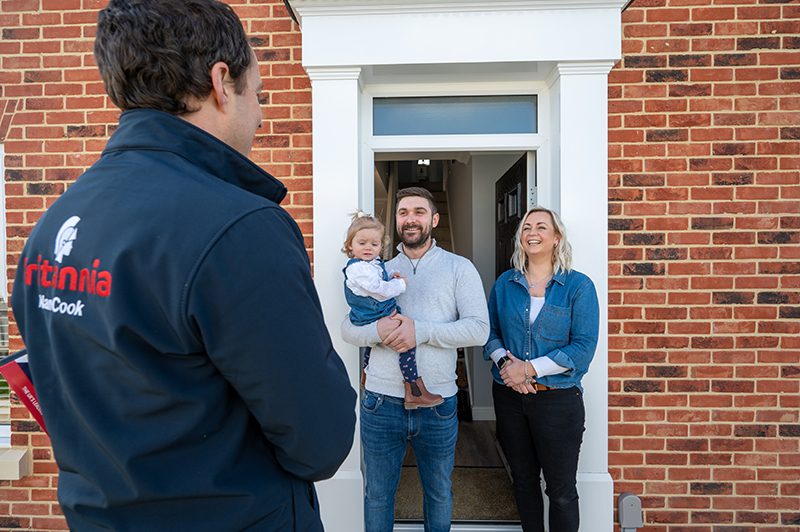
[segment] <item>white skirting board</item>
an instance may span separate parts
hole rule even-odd
[[[495,413],[493,407],[489,406],[490,407],[472,407],[472,413],[474,421],[495,421]]]

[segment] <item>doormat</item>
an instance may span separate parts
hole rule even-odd
[[[501,466],[492,468],[480,467],[454,467],[452,478],[454,499],[453,504],[453,522],[491,521],[519,522],[519,517],[514,500],[511,483],[505,469]],[[403,466],[395,503],[395,519],[399,521],[419,521],[423,520],[422,507],[422,493],[417,468]]]

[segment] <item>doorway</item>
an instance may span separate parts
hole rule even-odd
[[[514,188],[512,217],[502,220],[514,235],[516,220],[527,207],[528,187],[528,152],[454,153],[417,152],[413,153],[375,153],[374,205],[376,213],[390,228],[394,228],[394,195],[398,189],[410,186],[426,188],[433,194],[441,220],[433,235],[438,246],[472,260],[481,275],[487,296],[496,276],[496,247],[495,190],[498,185]],[[490,364],[483,360],[482,350],[478,347],[459,351],[456,380],[459,390],[459,431],[453,480],[454,505],[453,526],[508,526],[510,530],[519,530],[519,520],[504,459],[496,441],[491,392]],[[409,445],[396,498],[396,531],[422,523],[422,494],[413,453]],[[386,258],[396,255],[396,233],[391,229],[392,240]]]

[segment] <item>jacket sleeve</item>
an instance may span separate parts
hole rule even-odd
[[[550,352],[545,355],[557,364],[570,370],[587,370],[594,355],[598,340],[599,326],[599,305],[595,287],[591,280],[587,278],[576,291],[571,305],[572,312],[568,344]]]
[[[212,362],[244,401],[273,449],[278,462],[290,474],[305,480],[316,481],[331,477],[350,452],[354,436],[356,395],[340,358],[333,348],[311,276],[308,258],[299,229],[286,212],[277,207],[267,207],[245,215],[224,230],[199,262],[186,287],[187,325],[199,335]]]
[[[446,323],[415,321],[415,328],[417,345],[426,344],[442,348],[454,348],[474,346],[481,346],[486,342],[489,331],[489,320],[484,291],[480,277],[477,271],[471,263],[466,262],[460,267],[456,283],[455,297],[458,316],[456,321]]]
[[[493,286],[490,295],[488,306],[488,310],[490,327],[488,339],[487,343],[484,345],[483,354],[485,360],[490,360],[492,352],[501,349],[505,352],[506,348],[501,333],[497,300],[497,294],[499,279]]]

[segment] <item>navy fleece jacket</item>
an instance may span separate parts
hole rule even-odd
[[[219,140],[179,118],[154,110],[126,111],[100,159],[59,198],[36,225],[21,256],[13,293],[13,310],[30,356],[30,365],[59,469],[59,500],[72,530],[268,531],[322,530],[313,482],[332,476],[352,448],[356,395],[326,329],[299,228],[279,204],[287,192],[280,182]]]

